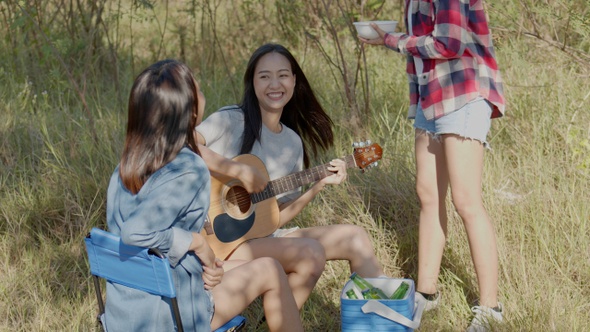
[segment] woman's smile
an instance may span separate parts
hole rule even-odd
[[[278,53],[268,53],[261,58],[256,66],[253,83],[256,96],[258,100],[261,111],[272,112],[282,112],[285,105],[289,102],[293,95],[295,84],[295,76],[292,71],[291,65],[288,59],[284,56]]]

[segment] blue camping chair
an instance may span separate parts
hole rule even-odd
[[[108,281],[171,299],[175,319],[178,331],[183,332],[182,324],[174,285],[168,260],[157,248],[146,248],[127,245],[121,242],[119,236],[94,227],[85,239],[86,248],[90,265],[90,271],[93,277],[99,309],[98,320],[105,330],[105,326],[102,322],[105,310],[101,292],[99,278],[103,278]],[[245,317],[237,316],[214,332],[235,331],[241,331],[245,325]]]

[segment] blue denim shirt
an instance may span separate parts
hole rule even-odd
[[[120,236],[124,243],[144,247],[157,247],[169,258],[175,282],[183,327],[188,331],[210,331],[210,321],[213,311],[213,306],[204,288],[202,277],[203,269],[199,259],[188,249],[192,240],[192,232],[200,232],[205,220],[209,206],[210,194],[210,177],[208,169],[202,159],[188,148],[183,148],[175,159],[150,176],[139,192],[134,195],[124,187],[119,176],[119,166],[115,170],[110,181],[107,197],[107,222],[109,231]],[[120,285],[107,283],[107,289],[105,318],[108,331],[175,331],[171,306],[168,300]]]

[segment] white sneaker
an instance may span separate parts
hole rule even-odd
[[[438,306],[440,297],[440,292],[436,291],[436,298],[432,300],[427,300],[421,293],[417,292],[415,294],[415,303],[417,303],[420,301],[425,301],[426,303],[424,308],[424,312],[428,311],[433,310]]]
[[[492,331],[494,326],[496,326],[503,321],[503,308],[501,303],[498,303],[499,311],[489,307],[483,306],[475,306],[471,308],[472,311],[475,315],[472,320],[471,325],[467,328],[466,332],[483,332]]]

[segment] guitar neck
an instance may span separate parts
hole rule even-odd
[[[328,170],[329,165],[331,164],[327,163],[322,165],[317,166],[285,176],[281,178],[271,181],[263,191],[259,193],[251,194],[251,200],[253,203],[257,203],[267,199],[298,188],[305,185],[318,181],[334,173]],[[355,160],[353,154],[342,158],[346,164],[347,168],[354,167],[356,166]]]

